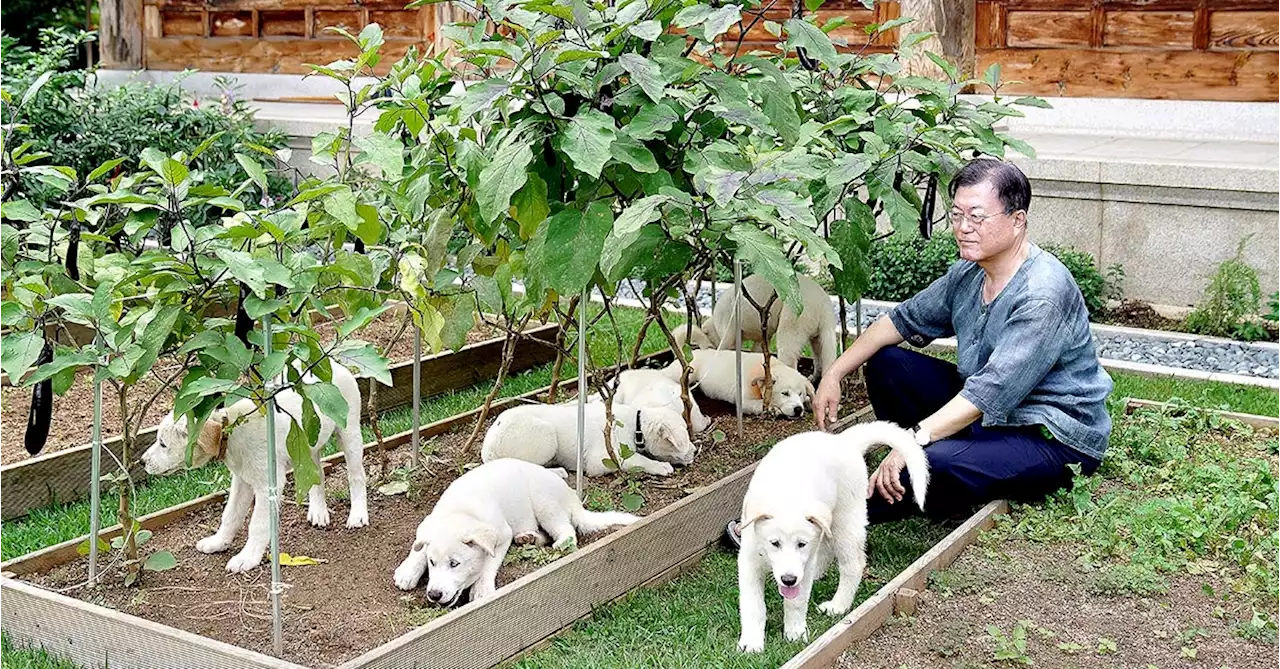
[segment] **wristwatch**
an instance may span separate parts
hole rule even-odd
[[[919,423],[917,423],[908,430],[918,445],[922,446],[926,446],[931,440],[928,432],[922,429]]]

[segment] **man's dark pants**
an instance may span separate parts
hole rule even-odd
[[[969,513],[975,506],[997,499],[1027,501],[1039,499],[1070,484],[1072,474],[1067,465],[1078,462],[1086,474],[1094,472],[1100,463],[1043,434],[1039,426],[983,427],[980,419],[953,436],[930,443],[925,449],[931,472],[924,512],[938,520]],[[963,385],[955,364],[895,346],[882,348],[864,366],[868,394],[877,418],[910,427],[939,409],[959,393]],[[907,491],[900,502],[889,503],[876,493],[867,505],[870,524],[900,519],[919,511],[912,499],[910,479],[904,467],[900,480]]]

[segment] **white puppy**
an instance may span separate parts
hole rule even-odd
[[[792,367],[788,366],[775,356],[770,356],[770,367],[774,385],[770,404],[766,409],[763,399],[764,367],[762,353],[743,352],[743,412],[750,415],[758,415],[766,412],[785,417],[798,418],[804,414],[806,404],[811,401],[815,391],[812,383]],[[691,359],[691,385],[706,397],[734,404],[737,399],[737,375],[735,369],[735,350],[698,349],[693,351]],[[677,361],[662,370],[668,378],[679,380],[682,369]]]
[[[451,483],[418,528],[410,553],[394,572],[395,586],[406,591],[417,586],[424,572],[428,571],[427,600],[449,607],[470,587],[473,601],[491,595],[496,589],[496,576],[512,543],[546,545],[548,532],[557,549],[575,545],[578,533],[593,533],[613,526],[630,524],[640,519],[628,513],[587,511],[567,483],[553,470],[515,459],[496,459],[471,470]]]
[[[196,550],[208,554],[222,552],[230,547],[251,506],[253,510],[245,547],[225,565],[229,572],[246,572],[259,565],[269,542],[267,483],[267,431],[265,415],[255,411],[254,401],[245,399],[213,412],[203,425],[192,454],[192,467],[199,467],[216,458],[223,458],[232,475],[228,498],[218,531],[196,543]],[[311,455],[322,480],[309,491],[308,521],[322,528],[330,522],[320,460],[322,448],[334,434],[346,458],[351,507],[346,526],[352,529],[369,525],[360,423],[361,397],[358,384],[348,369],[339,364],[333,364],[332,381],[347,402],[346,428],[337,428],[333,420],[320,413],[319,441],[311,447]],[[146,471],[154,476],[178,471],[184,466],[188,440],[187,420],[176,420],[171,411],[158,426],[156,441],[142,456]],[[285,445],[292,420],[301,420],[302,402],[296,392],[287,389],[276,397],[277,408],[275,422],[277,462],[277,481],[283,486],[287,467],[292,464]],[[225,427],[245,417],[245,422],[225,435]],[[316,378],[309,374],[303,381],[315,382]]]
[[[682,416],[684,410],[679,379],[672,379],[665,371],[649,369],[624,370],[619,376],[617,392],[614,402],[639,408],[666,408]],[[694,432],[701,433],[711,427],[712,421],[705,417],[691,396],[691,418]],[[598,396],[593,396],[594,401],[599,401]]]
[[[537,404],[517,406],[503,412],[487,431],[482,448],[482,460],[487,462],[501,458],[515,458],[539,465],[556,465],[574,471],[577,465],[577,403],[551,405]],[[681,415],[664,408],[639,408],[615,402],[613,406],[614,420],[612,443],[616,449],[622,444],[628,444],[635,453],[623,460],[622,469],[636,470],[659,476],[669,476],[674,470],[672,464],[689,465],[697,454]],[[605,409],[603,403],[589,403],[586,408],[585,444],[583,458],[583,473],[587,476],[601,476],[611,471],[604,463],[609,457],[604,443]]]
[[[828,295],[812,278],[797,274],[804,309],[798,316],[778,298],[769,311],[769,332],[776,337],[778,357],[788,366],[795,368],[806,344],[811,345],[815,360],[815,378],[819,378],[838,356],[837,321]],[[735,345],[733,322],[736,288],[731,287],[721,295],[711,316],[693,329],[689,341],[695,348],[733,349]],[[755,350],[763,350],[765,345],[758,311],[745,297],[741,302],[742,340],[755,342]],[[752,275],[743,280],[744,291],[762,307],[773,295],[776,289],[762,275]],[[686,326],[680,326],[674,334],[681,345],[688,334]]]
[[[851,607],[865,567],[868,472],[863,458],[867,448],[885,443],[904,457],[917,504],[923,509],[929,475],[927,458],[912,434],[892,423],[880,421],[851,427],[841,434],[811,432],[792,436],[778,443],[758,464],[743,500],[741,547],[738,560],[741,634],[738,647],[745,652],[763,651],[766,615],[763,581],[765,572],[771,570],[784,601],[784,637],[792,641],[806,638],[808,601],[813,583],[823,576],[834,553],[839,568],[839,583],[833,599],[818,606],[827,615],[841,615]]]

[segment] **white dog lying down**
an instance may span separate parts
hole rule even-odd
[[[905,458],[917,504],[923,509],[929,474],[925,454],[911,433],[887,421],[854,426],[840,434],[812,432],[792,436],[778,443],[758,464],[743,500],[741,549],[739,555],[740,651],[757,652],[763,651],[766,616],[763,582],[765,571],[771,570],[784,601],[784,637],[793,641],[805,638],[807,630],[806,618],[811,587],[824,574],[834,553],[839,568],[839,584],[833,599],[818,606],[825,615],[841,615],[850,609],[865,567],[868,474],[863,455],[869,447],[886,443]]]
[[[427,517],[419,524],[411,551],[394,573],[395,586],[406,591],[416,587],[424,572],[428,571],[427,599],[447,607],[453,605],[469,587],[472,601],[491,595],[496,589],[496,576],[512,543],[546,545],[548,533],[556,549],[576,544],[577,533],[592,533],[617,525],[628,525],[640,519],[636,516],[619,512],[593,512],[585,510],[573,490],[556,471],[519,460],[506,458],[490,461],[462,475],[447,488]]]
[[[229,549],[252,504],[253,511],[245,547],[225,564],[229,572],[246,572],[259,565],[269,542],[269,525],[267,491],[267,435],[265,414],[255,412],[253,400],[242,400],[226,408],[215,410],[203,425],[192,455],[192,467],[199,467],[216,458],[224,458],[232,476],[228,497],[219,528],[214,534],[197,542],[196,549],[208,555]],[[321,450],[334,434],[346,458],[351,507],[346,526],[355,529],[369,524],[360,422],[361,396],[357,382],[348,369],[340,364],[333,364],[332,381],[348,404],[346,428],[337,429],[333,420],[318,412],[321,424],[318,443],[311,447],[311,458],[320,472],[321,482],[309,490],[308,520],[316,527],[328,526],[330,519],[320,463]],[[184,467],[188,438],[187,420],[176,421],[171,411],[160,423],[155,442],[142,456],[146,471],[153,475],[172,473]],[[287,467],[291,464],[285,443],[293,417],[302,418],[302,401],[295,391],[287,390],[276,396],[277,409],[275,422],[278,484],[283,487]],[[225,426],[247,416],[248,420],[224,435]],[[303,379],[314,383],[316,377],[309,375]]]
[[[735,404],[737,399],[737,375],[735,369],[735,351],[727,350],[698,349],[692,352],[690,385],[709,398]],[[792,367],[787,366],[774,356],[770,356],[770,366],[774,384],[770,405],[767,409],[771,414],[794,418],[802,416],[815,391],[812,383]],[[762,397],[764,377],[763,353],[743,352],[743,412],[750,415],[758,415],[767,412]],[[682,369],[677,361],[660,371],[670,378],[678,381]]]
[[[806,275],[798,275],[804,311],[798,316],[779,299],[775,300],[769,312],[769,328],[771,335],[776,335],[778,357],[788,366],[795,368],[806,343],[813,347],[816,379],[838,358],[837,322],[829,297],[820,285]],[[710,318],[693,328],[689,341],[696,348],[732,350],[735,345],[733,322],[736,288],[731,287],[720,296]],[[741,300],[742,336],[744,342],[755,342],[755,350],[760,351],[765,348],[758,310],[745,298]],[[762,306],[774,295],[774,287],[762,275],[752,275],[742,281],[747,294]],[[685,326],[680,326],[674,334],[681,345],[689,334]]]
[[[654,408],[666,408],[683,417],[683,405],[678,375],[674,380],[664,371],[651,369],[624,370],[619,376],[617,392],[614,402],[643,409]],[[713,423],[701,411],[691,395],[691,418],[694,432],[701,433],[710,428]],[[600,402],[598,395],[593,395],[591,401]]]
[[[539,465],[554,465],[577,471],[577,407],[575,403],[553,405],[537,404],[517,406],[503,412],[486,433],[482,448],[482,461],[487,462],[501,458],[515,458]],[[615,402],[613,406],[614,420],[612,443],[616,448],[625,443],[635,452],[623,461],[622,468],[629,471],[636,470],[659,476],[669,476],[674,470],[672,464],[689,465],[697,454],[681,415],[664,408],[639,408]],[[586,407],[585,444],[583,456],[583,474],[591,477],[604,475],[610,471],[603,462],[609,457],[604,443],[605,409],[603,403],[588,403]]]

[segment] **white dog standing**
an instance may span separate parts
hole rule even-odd
[[[482,461],[487,462],[501,458],[515,458],[539,465],[554,465],[577,471],[577,407],[575,403],[550,405],[534,404],[514,407],[502,412],[486,433],[482,448]],[[668,476],[674,472],[673,464],[688,465],[693,461],[696,451],[681,415],[664,408],[640,408],[615,402],[613,406],[614,420],[612,443],[616,448],[621,444],[628,444],[635,453],[623,460],[622,469],[636,470],[659,476]],[[601,476],[612,471],[603,464],[609,456],[604,443],[605,409],[603,403],[589,403],[586,407],[586,441],[583,456],[583,473],[590,477]]]
[[[838,356],[837,320],[829,297],[820,285],[806,275],[797,275],[804,309],[798,316],[778,298],[769,311],[769,332],[776,337],[778,357],[788,366],[796,368],[806,343],[812,347],[815,360],[815,378],[819,378]],[[720,297],[710,317],[693,328],[689,341],[695,348],[733,350],[735,343],[733,323],[736,289],[731,287]],[[741,321],[743,342],[755,342],[756,350],[763,350],[765,345],[758,311],[745,297],[741,302]],[[762,275],[752,275],[743,280],[744,291],[762,307],[773,295],[776,289]],[[680,326],[674,334],[681,345],[688,334],[686,326]]]
[[[641,408],[665,408],[683,416],[684,409],[678,377],[673,380],[665,371],[650,369],[625,370],[619,375],[617,391],[614,401],[621,404]],[[711,427],[712,421],[705,417],[695,400],[691,397],[691,419],[694,432],[700,434]],[[593,402],[599,401],[598,396],[593,396]]]
[[[214,534],[197,542],[196,550],[208,554],[222,552],[230,547],[251,506],[253,510],[245,547],[225,565],[229,572],[246,572],[259,565],[269,542],[267,483],[267,431],[265,415],[256,412],[254,402],[246,399],[212,413],[203,425],[192,455],[192,467],[199,467],[216,458],[224,458],[231,475],[231,485],[219,528]],[[348,404],[346,426],[341,429],[323,413],[319,414],[321,424],[318,443],[312,446],[311,455],[322,480],[309,491],[308,519],[313,526],[324,527],[330,523],[320,460],[321,450],[334,434],[346,460],[351,507],[346,526],[355,529],[369,524],[360,422],[361,396],[357,381],[345,366],[333,364],[332,381]],[[153,476],[171,473],[184,467],[188,440],[187,420],[177,421],[171,411],[158,426],[156,441],[142,456],[146,471]],[[302,415],[302,400],[293,390],[287,390],[276,396],[277,409],[275,422],[277,461],[277,481],[283,486],[287,466],[291,464],[286,445],[291,422]],[[225,427],[244,417],[248,418],[228,435],[224,433]],[[303,380],[314,382],[316,377],[310,375]]]
[[[415,540],[407,557],[394,572],[395,586],[408,591],[417,586],[425,570],[428,574],[427,600],[449,607],[470,587],[473,601],[491,595],[496,589],[496,576],[512,543],[546,545],[548,533],[554,547],[561,549],[576,544],[577,534],[597,532],[612,526],[632,524],[640,518],[623,512],[594,512],[586,510],[563,478],[554,471],[517,459],[494,459],[462,475],[447,488],[430,513],[418,526]]]
[[[690,363],[692,368],[690,385],[709,398],[734,404],[737,400],[737,374],[735,370],[736,351],[699,349],[693,351]],[[775,356],[770,356],[770,368],[774,383],[771,401],[766,411],[775,415],[798,418],[804,414],[806,404],[811,402],[815,390],[811,382],[792,367],[788,366]],[[743,352],[743,411],[750,416],[766,413],[763,397],[764,369],[763,353]],[[670,378],[678,381],[682,372],[677,361],[660,371]]]
[[[929,475],[926,454],[910,432],[886,421],[854,426],[840,434],[812,432],[792,436],[778,443],[758,464],[743,500],[742,544],[739,554],[739,602],[741,629],[739,649],[745,652],[763,651],[766,616],[763,573],[770,570],[784,600],[784,637],[793,641],[806,638],[808,601],[813,584],[823,576],[834,554],[839,568],[839,583],[834,597],[818,607],[826,615],[841,615],[851,608],[865,565],[868,475],[863,453],[874,445],[887,444],[904,457],[917,504],[923,509]]]

